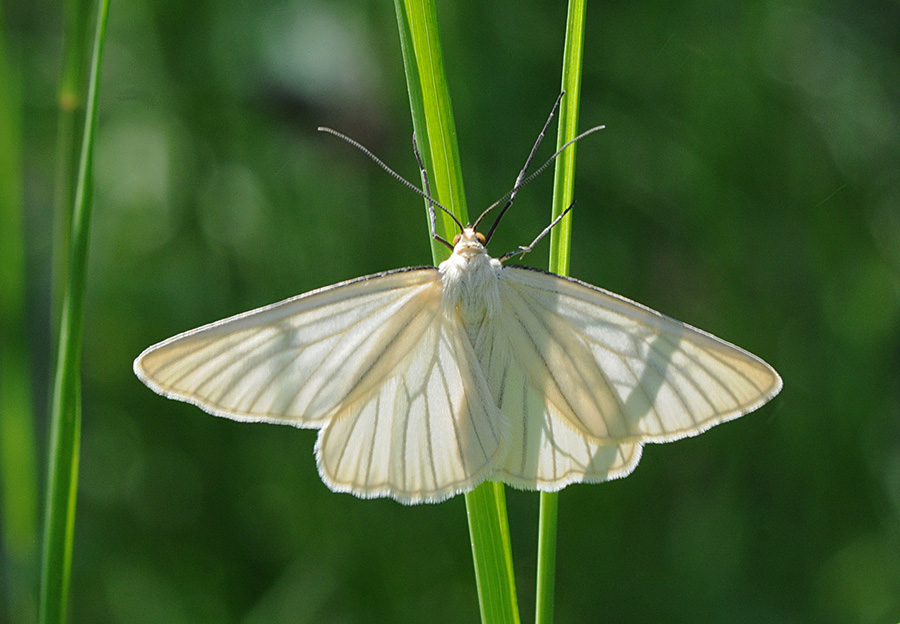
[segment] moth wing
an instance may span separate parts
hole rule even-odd
[[[403,503],[436,502],[473,488],[490,475],[502,459],[508,434],[508,422],[495,404],[471,345],[459,320],[438,314],[403,361],[378,388],[343,406],[320,432],[316,447],[317,460],[321,477],[331,489],[365,497],[389,496]]]
[[[582,435],[607,443],[665,442],[701,433],[712,426],[738,417],[761,406],[779,392],[782,382],[777,372],[760,358],[723,340],[615,294],[572,279],[518,267],[508,267],[501,274],[501,294],[505,332],[510,336],[511,358],[521,366],[524,374],[539,390],[549,413]]]
[[[134,372],[148,386],[161,395],[195,404],[207,412],[237,420],[282,423],[308,428],[320,428],[340,405],[371,395],[391,376],[410,350],[435,322],[441,297],[441,284],[438,272],[430,267],[389,272],[336,284],[182,333],[145,350],[134,362]]]
[[[626,476],[638,463],[641,453],[641,444],[637,442],[617,443],[595,438],[571,426],[565,417],[546,396],[542,384],[535,382],[533,367],[522,361],[522,357],[539,357],[537,352],[527,353],[528,349],[522,347],[521,340],[528,339],[504,313],[502,323],[482,326],[476,337],[475,348],[492,393],[510,424],[510,437],[507,452],[501,465],[492,478],[522,489],[555,491],[575,482],[600,482]]]

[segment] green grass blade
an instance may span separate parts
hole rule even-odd
[[[419,147],[430,177],[432,193],[463,223],[468,222],[452,109],[443,64],[435,7],[430,0],[395,0],[402,49],[414,127]],[[482,623],[519,623],[519,617],[505,500],[504,485],[497,483],[486,483],[465,496]],[[458,231],[448,217],[439,219],[438,233],[446,238]],[[432,244],[435,263],[447,256],[447,249],[438,244]]]
[[[540,492],[540,499],[536,583],[535,624],[548,624],[553,621],[554,605],[556,553],[558,518],[558,492]]]
[[[567,27],[562,74],[562,89],[567,92],[560,105],[558,128],[557,149],[577,135],[585,20],[585,0],[569,0]],[[578,143],[572,145],[556,159],[554,173],[554,188],[552,210],[552,217],[555,218],[572,203],[574,196],[574,175],[576,154]],[[550,246],[550,271],[562,275],[567,275],[569,270],[570,240],[572,214],[571,212],[551,231]]]
[[[557,150],[577,134],[585,18],[585,0],[569,0],[562,77],[562,88],[566,93],[561,104],[558,127]],[[558,510],[558,493],[541,492],[540,500],[535,618],[536,624],[549,624],[553,621]],[[559,156],[555,164],[552,218],[557,216],[573,202],[576,143]],[[571,221],[572,217],[571,211],[551,232],[549,269],[553,272],[562,275],[567,275],[569,270]]]
[[[89,237],[92,203],[92,163],[99,83],[108,12],[108,0],[101,0],[98,11],[97,23],[88,84],[84,126],[71,224],[71,251],[60,315],[57,354],[51,409],[47,497],[45,510],[40,601],[40,621],[44,624],[59,624],[66,620],[73,540],[80,442],[81,399],[80,366]]]
[[[72,209],[75,199],[75,190],[83,128],[85,77],[90,46],[90,20],[95,4],[90,0],[69,0],[63,4],[63,28],[61,72],[57,95],[58,114],[56,176],[54,191],[54,239],[52,264],[53,270],[52,315],[54,329],[58,331],[58,320],[70,256],[70,242]]]
[[[435,8],[431,0],[395,0],[402,51],[416,141],[428,173],[432,194],[463,223],[469,222],[449,91],[445,76]],[[438,212],[437,234],[450,239],[459,230],[448,216]],[[433,241],[435,264],[448,256],[447,247]]]
[[[515,580],[506,506],[504,484],[496,482],[486,482],[466,495],[467,516],[472,547],[482,624],[517,624],[520,620],[515,585]]]
[[[0,534],[0,550],[3,554],[1,574],[7,579],[0,602],[7,606],[0,617],[12,623],[32,621],[36,594],[36,575],[38,492],[34,423],[25,313],[25,247],[23,225],[23,183],[21,129],[22,114],[20,58],[8,57],[3,17],[0,13],[0,86],[0,136],[5,137],[0,143],[0,230],[4,236],[0,248],[0,285]]]

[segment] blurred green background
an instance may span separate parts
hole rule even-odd
[[[689,440],[648,448],[635,474],[617,483],[569,487],[560,497],[557,622],[897,622],[900,614],[900,16],[897,2],[688,2],[593,3],[588,7],[581,126],[608,125],[578,147],[571,275],[628,296],[745,347],[775,365],[786,382],[781,396],[758,412]],[[316,474],[313,431],[234,423],[156,396],[133,376],[130,363],[143,348],[180,331],[339,280],[431,260],[423,203],[350,147],[314,129],[329,124],[355,137],[412,181],[418,177],[410,147],[411,125],[393,5],[362,0],[229,2],[152,0],[112,3],[96,150],[96,191],[85,336],[82,458],[71,597],[72,622],[475,622],[478,616],[463,498],[417,508],[329,493]],[[564,2],[441,2],[438,7],[470,208],[474,214],[509,189],[558,91],[565,20]],[[50,363],[50,283],[56,128],[55,94],[61,43],[59,5],[40,0],[4,5],[6,46],[21,89],[28,332],[40,457],[43,462]],[[509,490],[510,519],[523,621],[532,619],[538,496]],[[496,256],[530,240],[549,220],[551,176],[546,174],[524,190],[491,245]],[[545,267],[547,243],[526,260]],[[0,592],[20,581],[4,572]]]

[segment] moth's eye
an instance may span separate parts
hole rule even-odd
[[[475,236],[478,242],[483,245],[486,245],[486,238],[481,232],[477,232],[476,231]]]
[[[452,246],[456,246],[460,240],[461,239],[461,235],[462,234],[458,233],[453,237],[452,242]]]

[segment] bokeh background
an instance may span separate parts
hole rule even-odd
[[[715,333],[762,356],[779,370],[786,384],[780,396],[758,412],[689,440],[648,448],[635,474],[617,483],[569,487],[560,497],[557,622],[896,622],[900,617],[900,15],[896,1],[688,1],[592,4],[588,7],[581,126],[608,125],[578,147],[572,274]],[[85,337],[83,443],[71,597],[72,622],[475,622],[478,613],[463,499],[418,508],[330,493],[315,474],[313,431],[234,423],[156,396],[132,375],[131,361],[146,346],[186,329],[346,278],[431,261],[423,202],[350,147],[314,129],[328,124],[358,139],[412,181],[418,177],[410,146],[411,126],[393,6],[390,2],[275,0],[244,2],[139,0],[112,3],[96,150],[96,192]],[[440,2],[438,8],[470,209],[475,213],[508,190],[557,93],[565,26],[564,2]],[[45,454],[56,121],[54,97],[60,57],[60,6],[41,0],[5,5],[7,43],[22,71],[29,338],[39,451]],[[522,619],[532,619],[538,496],[507,492]],[[495,256],[528,241],[549,221],[550,174],[526,187],[492,243]],[[546,267],[546,244],[527,261]]]

